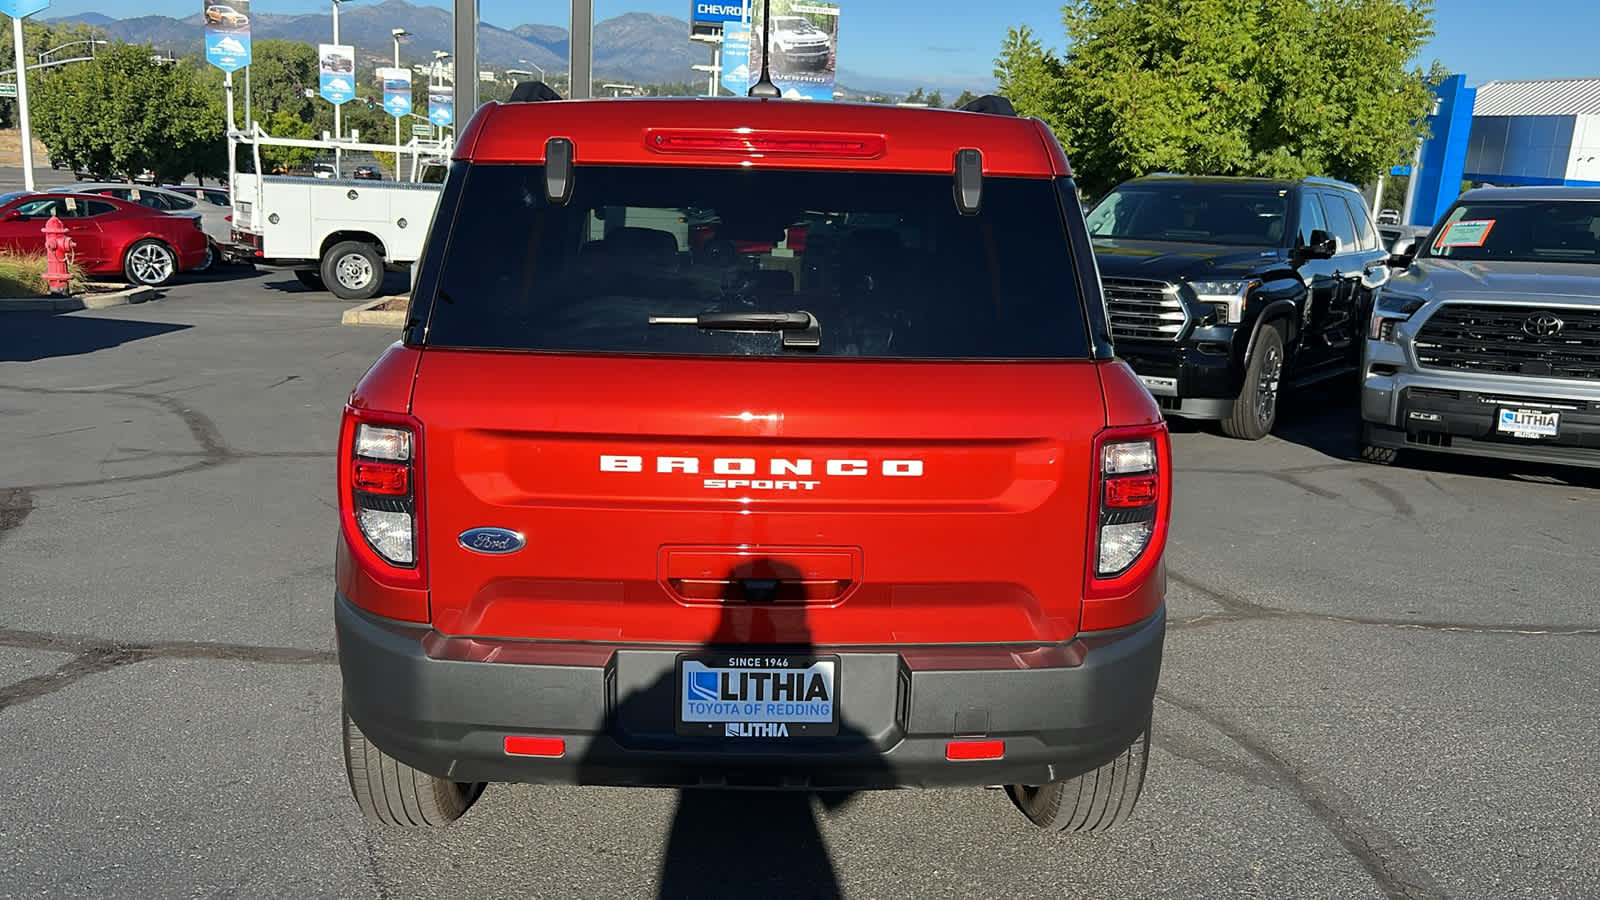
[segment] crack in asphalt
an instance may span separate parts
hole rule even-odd
[[[1206,613],[1179,619],[1169,619],[1168,630],[1188,630],[1203,627],[1254,621],[1277,620],[1302,623],[1324,623],[1439,632],[1457,632],[1490,635],[1565,636],[1600,636],[1600,625],[1568,624],[1478,623],[1431,620],[1417,620],[1298,611],[1262,605],[1206,584],[1184,574],[1168,570],[1170,579],[1204,596],[1223,609],[1221,613]]]
[[[3,541],[7,533],[21,525],[35,507],[32,491],[25,488],[0,488],[0,541]]]
[[[50,672],[0,687],[0,710],[55,693],[87,677],[153,659],[175,659],[231,661],[279,665],[335,665],[337,660],[336,652],[218,642],[194,641],[122,642],[81,635],[0,628],[0,647],[6,647],[73,654],[73,658]]]
[[[163,480],[247,459],[296,459],[333,458],[332,451],[240,451],[229,447],[212,419],[177,397],[110,386],[95,386],[87,388],[49,388],[0,385],[0,389],[28,394],[110,396],[129,398],[159,407],[183,422],[199,449],[191,450],[152,451],[115,460],[125,462],[143,458],[194,459],[191,463],[159,471],[24,485],[10,490],[33,492]],[[0,510],[0,535],[5,531],[4,512]]]
[[[1412,857],[1402,843],[1371,818],[1359,812],[1359,806],[1326,778],[1313,772],[1307,772],[1242,726],[1221,713],[1196,702],[1183,699],[1166,689],[1158,689],[1157,694],[1161,699],[1204,721],[1258,762],[1267,781],[1292,795],[1322,823],[1340,844],[1363,868],[1387,897],[1408,899],[1445,897],[1444,892],[1426,869]]]

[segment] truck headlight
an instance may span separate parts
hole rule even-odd
[[[1408,319],[1427,303],[1424,298],[1390,292],[1381,292],[1376,295],[1369,328],[1369,339],[1393,343],[1396,323]]]
[[[1245,303],[1250,291],[1260,285],[1261,281],[1245,280],[1191,282],[1190,286],[1201,303],[1211,306],[1216,324],[1228,324],[1241,322]]]

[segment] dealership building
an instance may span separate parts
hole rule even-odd
[[[1499,185],[1569,185],[1600,186],[1600,77],[1489,82],[1475,88],[1465,87],[1465,77],[1457,74],[1436,89],[1436,108],[1429,121],[1430,136],[1421,147],[1414,167],[1396,167],[1394,174],[1415,173],[1406,221],[1420,225],[1433,224],[1455,198],[1462,180]]]

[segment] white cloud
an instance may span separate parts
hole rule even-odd
[[[239,41],[232,37],[224,37],[214,45],[214,49],[222,52],[234,54],[244,54],[246,50],[245,46]]]
[[[346,80],[342,78],[334,78],[327,82],[326,89],[332,92],[341,93],[348,93],[352,91],[352,85]]]

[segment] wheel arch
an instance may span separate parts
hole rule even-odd
[[[329,233],[322,241],[318,249],[319,261],[332,247],[344,242],[357,242],[370,244],[375,248],[382,259],[387,263],[389,255],[383,241],[372,232],[358,229],[344,229]]]

